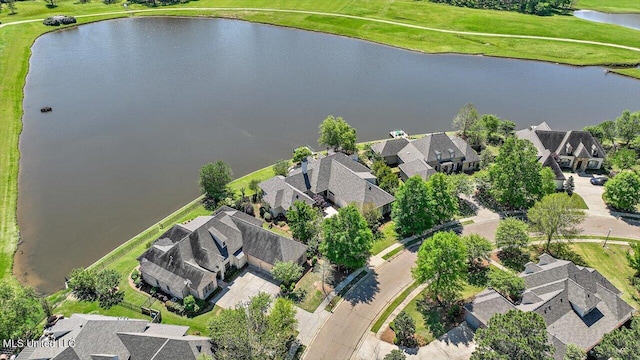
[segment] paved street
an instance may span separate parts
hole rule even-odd
[[[317,336],[315,340],[308,349],[305,358],[306,360],[325,359],[335,360],[350,359],[363,336],[368,332],[372,322],[377,316],[396,296],[405,287],[412,282],[410,270],[416,259],[416,251],[405,251],[391,261],[377,269],[373,274],[366,277],[349,293],[345,299],[334,311]]]

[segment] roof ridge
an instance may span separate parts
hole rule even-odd
[[[165,341],[156,352],[149,360],[154,360],[156,357],[160,352],[166,345],[169,341],[171,339],[167,338]]]

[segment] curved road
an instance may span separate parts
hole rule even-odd
[[[148,12],[164,12],[187,11],[239,11],[262,12],[269,12],[314,15],[322,16],[353,19],[358,20],[392,25],[429,31],[449,34],[488,37],[541,40],[583,44],[595,45],[623,49],[633,51],[640,52],[640,48],[616,44],[585,40],[527,35],[518,35],[463,31],[449,30],[429,27],[387,20],[335,13],[298,10],[293,10],[266,8],[228,8],[187,7],[181,8],[147,9],[120,11],[74,16],[78,18],[92,17],[109,15],[130,14]],[[30,20],[25,20],[0,24],[0,28],[7,26],[16,25],[24,23],[39,22],[44,19],[32,19]]]
[[[417,258],[416,249],[404,252],[382,265],[371,275],[366,277],[353,288],[319,331],[315,339],[306,351],[305,360],[332,359],[351,359],[357,352],[360,342],[370,329],[372,323],[391,301],[396,298],[403,289],[412,283],[411,270]],[[613,229],[610,236],[615,236],[640,239],[639,227],[611,217],[589,216],[583,223],[584,234],[606,237],[609,227]],[[478,233],[492,239],[499,220],[471,224],[464,227],[463,234]],[[586,239],[588,240],[575,240],[579,242],[601,242],[602,240]],[[613,245],[618,242],[610,241]]]

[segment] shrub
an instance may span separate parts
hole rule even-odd
[[[137,269],[134,269],[132,273],[131,274],[131,279],[134,280],[134,281],[139,279],[141,274],[140,273]]]
[[[195,298],[191,295],[189,295],[183,299],[183,304],[184,310],[188,313],[197,313],[200,309],[200,307],[196,302]]]
[[[263,216],[263,217],[266,222],[270,222],[272,221],[272,217],[270,213],[269,212],[265,212]]]
[[[506,271],[500,270],[491,270],[489,274],[489,280],[488,285],[504,296],[509,298],[515,302],[519,301],[525,288],[524,279],[516,275]]]
[[[72,17],[63,15],[55,15],[57,16],[53,16],[46,18],[43,22],[43,24],[47,26],[56,26],[73,24],[77,22],[75,18],[76,17]]]

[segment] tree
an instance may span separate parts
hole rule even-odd
[[[340,208],[335,216],[325,219],[322,225],[323,233],[323,241],[320,245],[321,252],[333,263],[340,266],[344,266],[349,269],[356,269],[366,265],[373,241],[373,235],[366,221],[355,205],[350,205]]]
[[[495,157],[491,150],[487,148],[483,150],[482,150],[480,154],[480,167],[481,169],[485,169],[489,167],[495,160]]]
[[[498,269],[492,269],[489,273],[489,277],[488,286],[492,288],[504,296],[510,298],[514,302],[519,301],[525,289],[525,284],[524,279],[510,272]]]
[[[343,151],[350,152],[354,152],[356,149],[356,130],[349,125],[344,119],[340,117],[336,118],[332,116],[328,116],[321,124],[319,127],[320,133],[319,144],[329,147],[333,147],[336,151],[340,147]]]
[[[608,333],[604,335],[600,344],[595,347],[593,351],[596,358],[599,359],[613,359],[636,360],[640,359],[640,320],[638,317],[634,317],[629,328],[623,327]]]
[[[555,181],[555,175],[552,169],[548,167],[543,167],[540,172],[542,188],[542,195],[546,195],[555,193],[556,188]]]
[[[294,150],[293,155],[293,161],[294,163],[298,163],[302,161],[303,159],[308,157],[312,155],[311,149],[310,151],[308,147],[299,147]]]
[[[640,111],[632,113],[628,110],[625,110],[620,117],[617,118],[615,124],[617,136],[624,140],[627,144],[640,134]]]
[[[478,329],[474,337],[477,346],[471,357],[471,360],[491,360],[506,359],[529,360],[552,360],[555,348],[549,343],[546,325],[543,318],[535,312],[523,312],[519,310],[511,310],[504,314],[497,313],[489,320],[487,329]]]
[[[470,175],[463,173],[459,173],[455,174],[451,174],[447,176],[447,180],[449,184],[450,188],[454,195],[458,195],[461,194],[469,196],[473,194],[474,188],[474,183],[472,178]]]
[[[200,309],[200,308],[195,299],[192,295],[188,295],[183,299],[183,303],[184,309],[187,313],[197,313]]]
[[[302,277],[303,267],[291,261],[284,262],[276,261],[274,265],[271,270],[272,276],[277,280],[282,282],[287,287]]]
[[[275,175],[286,176],[287,176],[289,167],[289,160],[278,160],[273,166],[273,170],[275,174]]]
[[[215,164],[210,163],[203,166],[200,171],[200,178],[199,183],[200,187],[207,197],[216,203],[225,198],[229,192],[228,185],[232,179],[232,172],[230,166],[221,160],[218,160]]]
[[[404,311],[401,311],[395,319],[393,323],[394,324],[393,329],[395,333],[396,337],[396,344],[410,347],[414,346],[415,342],[415,333],[416,329],[415,320],[408,314]]]
[[[603,134],[603,140],[607,140],[611,142],[614,147],[615,147],[616,132],[616,124],[615,122],[611,120],[607,120],[598,125],[601,129]]]
[[[628,262],[630,267],[635,270],[635,275],[636,277],[640,276],[640,243],[636,242],[631,242],[630,245],[631,249],[627,251],[626,256]]]
[[[318,236],[320,229],[320,224],[321,216],[318,209],[302,201],[295,201],[293,205],[287,213],[287,219],[289,227],[292,232],[292,237],[306,244],[311,240]]]
[[[456,299],[462,289],[467,267],[466,262],[467,257],[466,248],[460,237],[452,232],[438,232],[432,237],[424,241],[418,251],[416,266],[412,270],[413,277],[420,283],[428,283],[427,288],[428,295],[432,300],[437,301],[440,305],[447,304]]]
[[[16,14],[16,11],[15,0],[6,0],[7,4],[8,9],[9,8],[11,16]]]
[[[616,151],[612,159],[612,163],[617,167],[622,170],[631,169],[637,162],[638,156],[635,150],[629,149],[624,149],[624,148]]]
[[[487,136],[490,140],[498,130],[499,126],[500,126],[501,122],[500,118],[495,115],[490,114],[486,114],[482,116],[481,121],[482,124],[487,133]]]
[[[463,106],[453,120],[453,127],[461,134],[463,138],[467,139],[467,133],[478,120],[479,116],[474,104],[468,103]]]
[[[514,132],[516,126],[515,122],[508,120],[504,119],[499,125],[499,130],[498,128],[499,133],[505,137],[505,138],[511,136]]]
[[[278,359],[285,358],[288,351],[287,344],[296,337],[297,321],[295,317],[295,309],[290,301],[280,297],[274,301],[268,294],[261,292],[251,298],[246,302],[240,304],[234,309],[226,309],[221,311],[219,315],[212,318],[209,324],[212,348],[216,359],[238,359],[247,360]],[[272,302],[274,306],[269,313]]]
[[[259,183],[262,181],[258,179],[251,179],[248,185],[249,190],[255,193],[257,193],[259,190]]]
[[[563,185],[563,189],[564,189],[567,195],[572,196],[575,188],[575,185],[573,176],[569,176],[565,181]]]
[[[546,242],[545,248],[548,253],[550,243],[554,237],[562,236],[566,238],[574,237],[583,230],[578,226],[584,220],[585,216],[584,212],[574,207],[574,204],[569,195],[562,193],[546,195],[530,209],[527,214],[532,230],[542,233],[545,236]]]
[[[124,300],[124,291],[119,290],[118,287],[122,276],[116,270],[110,269],[104,269],[96,275],[95,288],[96,297],[99,302],[101,307],[105,309],[108,309]]]
[[[631,212],[635,211],[635,207],[640,203],[640,176],[630,171],[623,171],[605,183],[603,197],[606,203],[616,209]]]
[[[433,223],[442,224],[451,220],[452,220],[458,211],[458,203],[457,194],[454,193],[455,191],[448,180],[445,174],[438,172],[430,177],[427,183],[428,192],[432,205],[432,209],[431,213],[433,217]]]
[[[72,270],[68,276],[69,279],[67,283],[68,286],[72,291],[75,297],[79,300],[92,301],[96,299],[96,273],[90,269],[77,268]]]
[[[334,280],[335,270],[335,266],[327,259],[323,257],[316,265],[314,271],[320,275],[323,294],[324,292],[325,297],[328,295],[326,291],[326,287],[325,285],[330,283]]]
[[[577,345],[571,343],[567,345],[565,354],[563,360],[585,360],[587,359],[587,355],[585,351]]]
[[[491,251],[493,247],[491,243],[485,238],[480,235],[476,234],[471,234],[466,236],[462,237],[464,243],[467,250],[467,263],[471,266],[475,265],[475,264],[488,258]]]
[[[403,351],[402,351],[398,349],[393,349],[391,352],[386,355],[385,356],[383,360],[406,360],[406,356]]]
[[[395,223],[396,230],[398,234],[404,237],[420,234],[430,228],[433,224],[433,219],[431,213],[431,202],[429,194],[429,190],[422,178],[416,175],[408,179],[404,184],[400,186],[396,192],[396,200],[393,204],[391,216]]]
[[[399,185],[399,180],[397,175],[393,173],[391,168],[382,160],[376,160],[373,164],[372,169],[374,175],[377,179],[379,187],[391,194],[395,193],[396,190]]]
[[[381,225],[382,215],[381,210],[372,203],[368,202],[363,205],[361,211],[362,209],[362,214],[366,221],[369,227],[374,234],[375,235],[378,231],[379,226]]]
[[[41,305],[41,301],[34,290],[28,287],[24,287],[17,282],[9,279],[0,280],[0,339],[33,339],[42,334],[42,328],[39,324],[45,315]]]
[[[588,132],[601,143],[603,142],[604,138],[604,133],[601,127],[597,125],[595,126],[584,126],[583,130]]]
[[[495,236],[496,246],[507,252],[519,251],[529,245],[529,237],[527,229],[527,224],[520,220],[511,217],[500,221]]]
[[[537,151],[530,141],[509,136],[500,149],[499,154],[496,158],[494,165],[490,167],[489,171],[492,193],[496,200],[501,204],[516,209],[523,209],[532,206],[534,202],[541,197],[543,189],[541,171],[541,165],[537,159]]]

